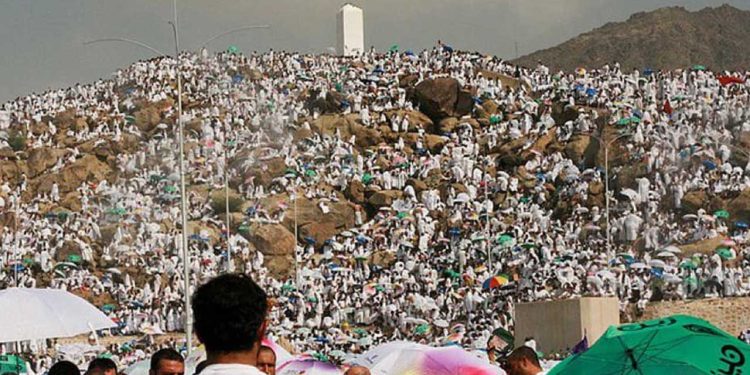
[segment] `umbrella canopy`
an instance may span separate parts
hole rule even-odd
[[[461,348],[455,346],[436,348],[409,342],[398,341],[380,345],[353,359],[351,363],[369,368],[373,375],[408,374],[439,375],[495,375],[506,374],[503,370],[493,366]]]
[[[730,260],[735,258],[735,256],[729,247],[720,247],[715,250],[715,253],[725,260]]]
[[[631,324],[610,327],[600,339],[588,351],[570,357],[551,370],[549,375],[562,374],[657,374],[661,375],[676,374],[686,375],[697,374],[742,374],[750,372],[750,362],[744,359],[750,357],[750,346],[713,326],[704,320],[684,315],[676,315],[670,317]]]
[[[5,374],[23,374],[28,372],[25,361],[21,358],[15,355],[0,355],[0,373]]]
[[[483,288],[486,289],[493,289],[504,285],[509,283],[510,278],[506,275],[504,274],[500,274],[487,279],[483,284]]]
[[[726,210],[722,209],[720,210],[716,210],[718,211],[714,212],[714,217],[719,218],[728,219],[730,216],[729,212]]]
[[[0,332],[0,342],[7,342],[66,337],[70,337],[96,330],[106,329],[116,327],[116,324],[95,307],[83,299],[63,290],[43,289],[9,288],[0,292],[0,321],[13,323],[6,324]]]
[[[306,357],[294,359],[285,363],[279,367],[276,373],[279,375],[296,375],[300,374],[311,375],[333,375],[342,374],[342,371],[338,369],[338,367],[330,363],[318,361],[308,357]]]

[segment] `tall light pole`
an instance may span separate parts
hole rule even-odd
[[[574,133],[574,135],[584,135],[596,139],[600,147],[603,146],[604,150],[605,188],[605,207],[606,223],[607,227],[606,232],[606,242],[607,256],[609,257],[613,256],[611,249],[611,238],[610,215],[610,200],[609,177],[609,169],[608,160],[609,162],[608,151],[610,146],[620,139],[632,135],[631,133],[624,133],[615,137],[608,142],[606,142],[600,137],[592,134],[584,133]]]
[[[192,323],[190,287],[189,251],[187,237],[187,204],[185,174],[184,145],[184,133],[183,114],[182,95],[181,72],[181,63],[179,53],[179,45],[177,0],[173,0],[174,21],[170,23],[172,27],[174,39],[176,67],[177,71],[178,107],[179,156],[180,193],[181,195],[181,220],[182,224],[181,239],[183,254],[183,272],[184,284],[185,324],[187,356],[190,356],[192,349],[192,342],[193,330]]]
[[[187,243],[187,208],[184,153],[184,131],[182,97],[181,68],[181,62],[179,56],[179,44],[177,0],[173,0],[173,21],[168,22],[172,27],[175,48],[174,57],[176,61],[178,101],[178,116],[177,120],[179,136],[179,163],[182,229],[181,234],[181,239],[183,262],[185,324],[187,356],[192,353],[192,325],[190,295],[189,251]],[[101,42],[123,42],[133,44],[145,48],[162,56],[170,56],[147,44],[136,40],[125,38],[105,38],[84,42],[84,46]],[[220,37],[239,31],[270,27],[265,25],[235,28],[216,35],[204,42],[203,46]]]

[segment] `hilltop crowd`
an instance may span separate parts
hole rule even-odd
[[[672,72],[626,71],[615,63],[593,71],[552,72],[542,64],[528,70],[479,53],[460,52],[442,44],[419,53],[370,51],[356,58],[271,51],[262,54],[182,53],[179,61],[166,57],[142,61],[117,71],[111,79],[22,97],[2,105],[6,120],[0,122],[0,150],[21,149],[0,155],[5,166],[43,149],[45,160],[25,159],[26,168],[0,179],[0,240],[4,265],[0,279],[7,285],[61,288],[87,295],[121,325],[112,334],[123,335],[182,331],[184,327],[182,243],[180,239],[179,168],[177,126],[177,73],[182,77],[189,232],[189,270],[192,286],[230,269],[251,273],[273,299],[268,334],[287,340],[296,352],[315,352],[333,359],[369,348],[373,344],[402,339],[432,344],[455,343],[484,350],[493,329],[513,330],[513,303],[584,296],[616,296],[624,316],[635,316],[652,300],[750,295],[750,264],[745,199],[750,183],[748,89],[743,73],[713,72],[697,67]],[[265,228],[287,227],[303,199],[322,220],[345,207],[346,217],[325,239],[318,233],[297,234],[290,254],[279,255],[259,240]],[[471,102],[428,112],[429,98],[415,93],[423,82],[453,80],[469,95]],[[227,234],[223,194],[226,180],[242,206]],[[136,359],[133,352],[112,349],[124,361]],[[280,174],[270,162],[283,160]]]

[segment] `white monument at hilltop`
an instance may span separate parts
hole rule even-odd
[[[363,13],[362,9],[351,4],[347,3],[342,6],[337,15],[337,53],[346,56],[355,56],[364,53],[364,28]]]

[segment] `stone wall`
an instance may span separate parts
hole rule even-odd
[[[721,298],[681,301],[675,301],[652,303],[648,305],[643,316],[638,320],[647,320],[670,315],[679,314],[684,314],[696,316],[706,320],[733,335],[737,335],[744,330],[750,328],[750,298],[744,297],[742,298]]]

